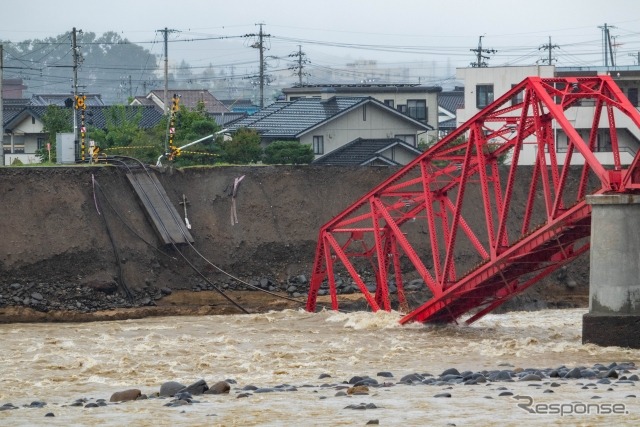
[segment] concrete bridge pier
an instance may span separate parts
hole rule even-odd
[[[589,312],[583,316],[582,343],[592,343],[603,346],[617,346],[635,348],[640,348],[640,195],[628,194],[607,194],[587,196],[587,201],[592,207],[590,257]]]

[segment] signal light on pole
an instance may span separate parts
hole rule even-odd
[[[176,113],[179,109],[179,101],[180,99],[178,95],[174,95],[172,99],[172,112]]]
[[[85,101],[86,99],[86,95],[76,95],[75,98],[76,103],[75,106],[76,109],[86,110],[86,105]]]

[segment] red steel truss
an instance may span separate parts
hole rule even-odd
[[[337,279],[347,275],[360,290],[373,311],[392,309],[392,296],[396,297],[397,308],[407,313],[400,322],[455,322],[464,315],[466,324],[473,322],[588,250],[591,209],[584,201],[587,194],[640,190],[639,153],[625,170],[622,166],[615,121],[626,120],[627,127],[640,128],[640,115],[609,76],[558,78],[529,77],[327,223],[320,229],[306,309],[314,312],[320,287],[328,288],[333,310],[339,309]],[[404,288],[410,278],[421,280],[426,301],[407,301]],[[606,151],[613,154],[613,166],[605,168],[595,155],[603,141],[611,142]],[[524,147],[535,154],[534,166],[519,166],[519,158]],[[581,168],[579,182],[569,171],[573,162],[573,169]],[[366,276],[375,281],[375,290],[367,287]],[[525,197],[513,190],[527,188]],[[524,211],[512,207],[525,205]],[[558,132],[564,137],[556,141]]]

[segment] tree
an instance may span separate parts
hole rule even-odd
[[[175,118],[176,130],[174,141],[181,143],[183,145],[218,131],[219,127],[213,118],[208,115],[205,109],[205,103],[199,102],[196,107],[192,110],[182,107],[177,113]]]
[[[134,157],[144,162],[155,163],[158,157],[164,151],[164,130],[158,126],[151,129],[143,129],[139,127],[142,117],[142,108],[128,107],[121,105],[114,105],[104,110],[105,125],[103,129],[92,127],[88,129],[87,138],[96,141],[102,153],[114,155],[124,155]]]
[[[73,132],[72,119],[72,111],[74,110],[59,107],[55,105],[49,105],[42,117],[43,127],[44,132],[48,133],[47,142],[51,147],[51,158],[56,159],[56,153],[55,149],[56,145],[56,134],[63,132]],[[35,152],[42,162],[48,162],[49,157],[49,153],[45,146]]]
[[[183,107],[176,113],[175,124],[174,146],[179,147],[216,133],[220,128],[212,117],[207,114],[204,102],[199,102],[195,108],[191,110]],[[174,159],[174,166],[186,166],[204,164],[212,164],[219,160],[221,150],[220,145],[216,143],[213,137],[195,145],[188,147],[185,152],[181,152],[179,156]]]
[[[140,95],[144,82],[156,81],[157,57],[150,51],[123,38],[117,32],[109,31],[98,37],[93,32],[77,32],[77,45],[80,46],[81,65],[78,69],[78,83],[89,88],[91,92],[101,94],[106,103],[124,102],[129,95]],[[69,67],[73,65],[73,56],[71,50],[71,33],[67,32],[58,36],[24,41],[15,43],[3,41],[6,59],[4,65],[8,70],[14,70],[15,75],[6,74],[5,78],[20,76],[21,70],[26,69],[29,76],[27,94],[45,89],[50,93],[69,93]],[[122,82],[121,86],[113,82]]]
[[[267,164],[309,164],[314,159],[314,155],[311,146],[306,144],[301,144],[296,141],[275,141],[265,148],[265,157],[264,162]]]
[[[144,132],[139,126],[142,116],[142,112],[139,108],[134,114],[130,113],[131,109],[127,109],[122,105],[114,105],[104,111],[106,124],[104,129],[97,129],[95,128],[90,130],[91,139],[96,140],[102,148],[123,147],[128,147],[135,141],[139,139]]]
[[[236,131],[230,140],[222,142],[223,158],[226,161],[233,164],[243,164],[256,163],[261,159],[263,150],[260,145],[260,135],[254,130],[242,128]]]

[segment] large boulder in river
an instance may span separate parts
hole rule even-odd
[[[130,401],[138,399],[142,395],[141,390],[137,389],[130,389],[122,391],[113,393],[110,399],[110,402],[119,402]]]
[[[186,388],[186,386],[178,382],[174,381],[170,381],[162,384],[160,389],[159,396],[162,397],[172,397],[178,392]]]
[[[187,392],[191,394],[192,395],[200,395],[206,392],[209,388],[205,380],[202,379],[178,391],[181,392]]]
[[[230,385],[225,381],[219,381],[211,386],[208,390],[203,393],[207,394],[225,394],[230,392]]]

